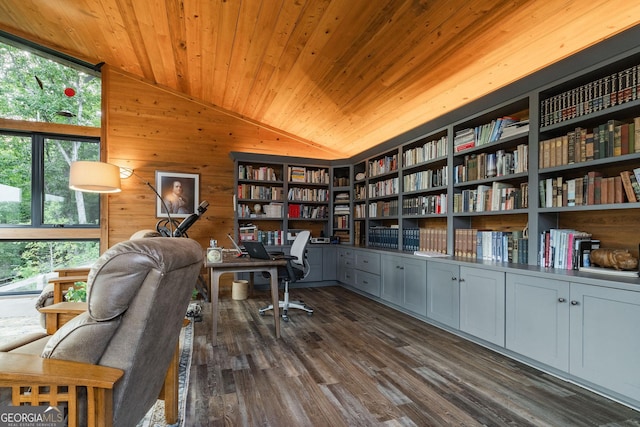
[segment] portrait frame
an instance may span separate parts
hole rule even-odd
[[[156,187],[158,194],[164,200],[156,199],[156,217],[161,218],[185,218],[191,214],[196,212],[196,210],[199,205],[199,174],[182,173],[163,171],[156,171]],[[182,196],[186,203],[181,206],[179,210],[174,209],[176,205],[170,201],[174,198],[172,194],[173,190],[174,182],[180,182],[182,187]],[[165,205],[171,210],[168,214]]]

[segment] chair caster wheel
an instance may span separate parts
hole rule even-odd
[[[309,317],[313,315],[313,312],[308,312],[307,314]]]
[[[265,312],[261,311],[259,313],[260,316],[264,317],[265,316]]]
[[[286,322],[290,321],[289,320],[288,316],[284,315],[283,314],[282,319]]]

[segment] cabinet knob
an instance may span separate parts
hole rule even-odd
[[[460,278],[459,281],[460,282],[465,282],[465,279],[464,278]]]
[[[566,299],[561,297],[562,298],[558,298],[558,302],[562,303],[566,302]]]
[[[571,305],[575,306],[579,305],[579,301],[573,300],[571,301]]]
[[[363,263],[367,264],[368,262],[368,260],[363,260]]]
[[[458,280],[457,277],[453,276],[454,277],[451,277],[452,282],[453,281],[457,281]]]

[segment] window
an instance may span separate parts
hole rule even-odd
[[[98,73],[90,69],[78,66],[67,61],[63,63],[43,56],[16,44],[8,44],[0,38],[0,91],[3,95],[0,99],[0,117],[9,119],[99,127],[101,119],[101,80]]]
[[[14,40],[0,39],[0,113],[0,117],[16,123],[10,129],[0,129],[0,295],[40,292],[56,268],[88,266],[99,256],[100,216],[100,198],[98,194],[72,191],[68,187],[70,163],[77,160],[100,160],[99,128],[101,120],[101,80],[98,72],[71,61],[40,52],[31,45],[24,46]]]

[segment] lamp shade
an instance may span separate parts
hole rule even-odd
[[[69,179],[69,189],[85,192],[106,193],[121,192],[120,171],[119,167],[108,163],[95,161],[77,161],[71,163]]]

